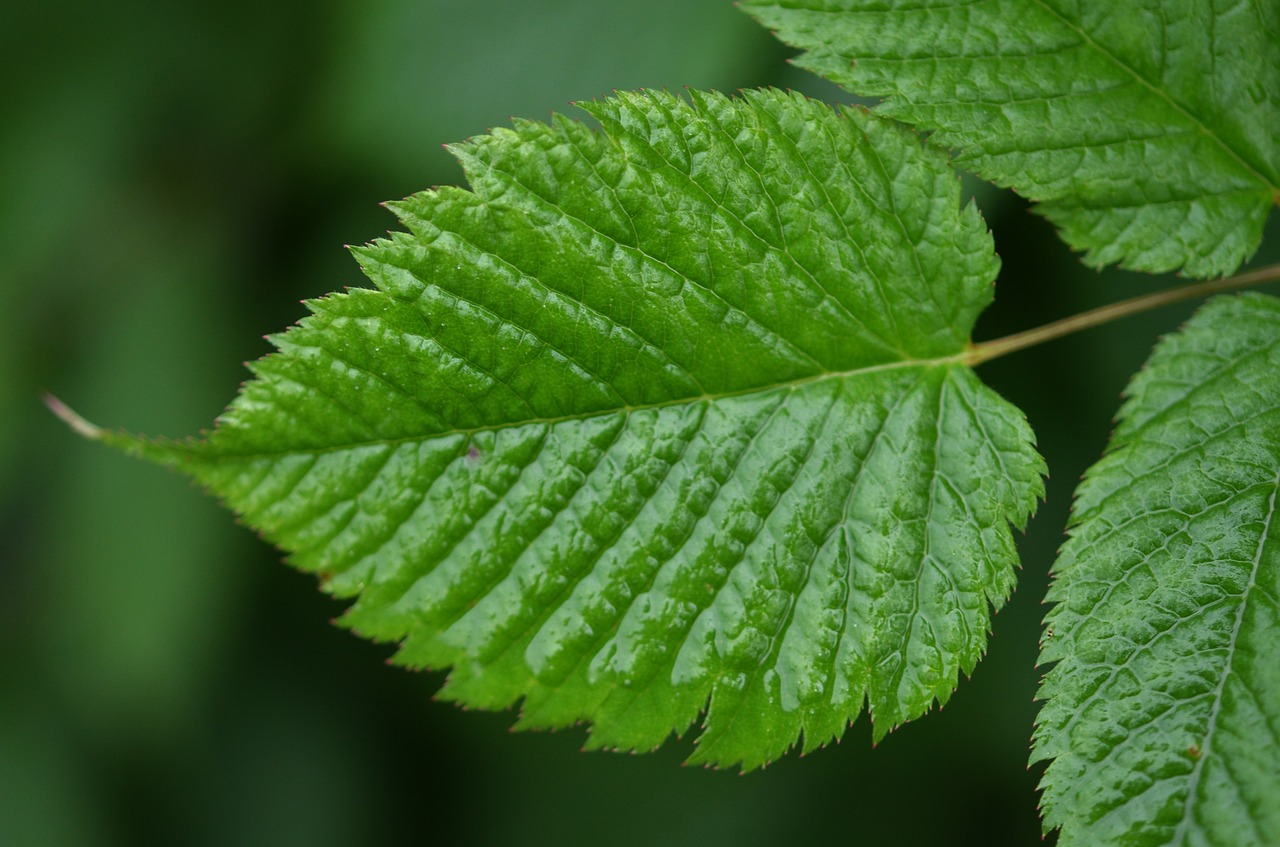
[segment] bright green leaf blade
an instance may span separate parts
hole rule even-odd
[[[695,760],[755,767],[788,749],[803,731],[806,749],[838,737],[867,702],[877,737],[946,698],[983,652],[990,611],[1010,594],[1016,561],[1008,523],[1023,524],[1041,491],[1042,464],[1021,414],[983,386],[961,360],[999,265],[977,209],[959,207],[959,184],[946,159],[899,126],[857,110],[843,115],[794,95],[757,91],[734,101],[717,95],[630,94],[588,105],[604,133],[558,118],[551,126],[525,122],[456,147],[473,189],[428,191],[393,206],[410,230],[355,251],[378,291],[354,290],[309,303],[313,314],[281,337],[206,441],[175,446],[133,441],[133,448],[194,474],[337,595],[358,598],[343,620],[362,635],[399,642],[403,665],[453,668],[444,696],[494,709],[523,699],[522,727],[592,722],[591,746],[648,748],[687,728],[711,702]]]
[[[1108,455],[1090,470],[1079,490],[1071,535],[1055,567],[1041,661],[1054,663],[1039,693],[1045,701],[1036,735],[1035,757],[1051,760],[1043,781],[1046,827],[1061,827],[1061,845],[1280,844],[1280,447],[1280,300],[1254,294],[1211,301],[1177,334],[1160,342],[1146,369],[1135,377]]]
[[[799,63],[859,94],[885,97],[878,111],[933,132],[932,141],[956,150],[960,164],[1033,200],[1088,263],[1205,277],[1232,273],[1258,246],[1267,215],[1280,198],[1280,4],[1272,2],[1061,0],[942,0],[741,0],[744,7],[787,42],[808,50]]]

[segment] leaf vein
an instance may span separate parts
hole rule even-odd
[[[1280,473],[1276,473],[1273,489],[1246,587],[1238,607],[1227,649],[1227,658],[1214,692],[1213,703],[1204,740],[1201,746],[1202,754],[1196,761],[1193,768],[1180,822],[1174,836],[1176,844],[1185,843],[1190,820],[1195,815],[1193,805],[1206,762],[1213,755],[1213,746],[1221,712],[1224,692],[1227,681],[1234,673],[1233,666],[1237,650],[1237,643],[1243,624],[1245,612],[1248,606],[1248,596],[1257,584],[1258,573],[1270,535],[1272,522],[1276,514],[1277,496],[1280,492]]]

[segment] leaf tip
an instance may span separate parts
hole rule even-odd
[[[48,409],[79,435],[88,439],[97,441],[103,438],[106,431],[88,421],[73,410],[58,398],[49,392],[45,392],[42,399]]]

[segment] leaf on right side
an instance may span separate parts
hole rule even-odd
[[[956,163],[1033,200],[1088,264],[1207,277],[1231,273],[1257,249],[1268,213],[1280,195],[1280,3],[1197,0],[992,0],[978,3],[963,0],[741,0],[744,8],[788,43],[807,50],[797,63],[857,94],[884,98],[877,111],[932,132],[933,142],[956,150]]]
[[[1132,383],[1107,455],[1088,472],[1078,491],[1070,534],[1055,567],[1040,662],[1055,662],[1038,693],[1044,703],[1035,737],[1034,759],[1050,761],[1042,783],[1045,829],[1061,828],[1060,845],[1280,845],[1280,452],[1280,299],[1255,293],[1212,300],[1179,332],[1163,340]]]

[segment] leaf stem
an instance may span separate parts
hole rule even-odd
[[[1009,353],[1043,343],[1128,316],[1186,300],[1280,280],[1280,265],[1272,265],[1238,275],[1155,292],[1104,306],[1037,327],[1000,338],[971,345],[962,360],[967,365],[974,366]]]

